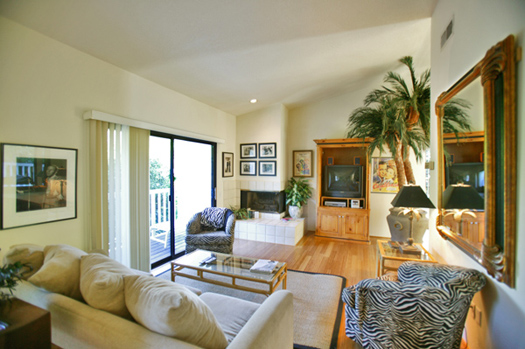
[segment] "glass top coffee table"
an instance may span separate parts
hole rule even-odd
[[[384,275],[386,271],[393,271],[397,270],[399,266],[402,262],[409,261],[413,261],[433,263],[437,263],[433,256],[419,243],[413,243],[422,252],[418,255],[410,254],[403,254],[399,249],[390,247],[389,241],[385,240],[377,240],[378,250],[377,277]],[[391,265],[384,265],[388,261],[394,262]]]
[[[272,273],[262,273],[249,271],[250,269],[259,259],[248,258],[233,255],[200,250],[196,250],[171,262],[171,280],[174,281],[176,276],[181,276],[213,284],[266,295],[271,295],[282,282],[282,289],[286,289],[287,273],[287,264],[283,262],[278,262],[276,267]],[[226,281],[220,281],[213,275],[218,275],[226,277]],[[209,263],[202,262],[211,257],[215,257],[215,260]],[[195,270],[197,274],[184,272],[183,269]],[[243,285],[238,285],[238,280],[244,280]]]

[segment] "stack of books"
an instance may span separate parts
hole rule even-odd
[[[259,259],[250,269],[251,272],[271,274],[274,272],[277,267],[278,262],[276,261],[261,259]]]

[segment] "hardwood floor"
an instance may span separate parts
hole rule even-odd
[[[343,276],[347,279],[347,286],[352,285],[365,278],[374,278],[376,274],[376,239],[372,239],[370,244],[355,243],[343,240],[318,237],[312,232],[308,232],[302,240],[295,246],[291,246],[239,239],[235,239],[233,253],[239,255],[248,257],[279,260],[287,263],[289,269],[319,273],[331,274]],[[361,347],[347,337],[344,332],[344,313],[341,322],[337,349],[350,349]]]

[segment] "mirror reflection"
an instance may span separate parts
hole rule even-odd
[[[445,209],[443,217],[443,225],[460,238],[465,240],[480,252],[485,233],[484,194],[485,188],[484,150],[483,91],[481,77],[477,77],[444,106],[445,116],[443,123],[443,137],[442,141],[445,167],[444,180],[444,189],[449,189],[450,194],[443,200],[441,209]],[[474,190],[468,190],[469,185]],[[449,188],[452,184],[456,188]]]

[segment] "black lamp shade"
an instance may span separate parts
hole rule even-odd
[[[395,207],[401,207],[424,208],[436,208],[425,193],[420,186],[416,185],[404,185],[400,190],[395,197],[391,203]]]
[[[469,209],[484,210],[484,200],[481,196],[472,186],[468,185],[449,185],[446,189],[443,194],[443,209]]]

